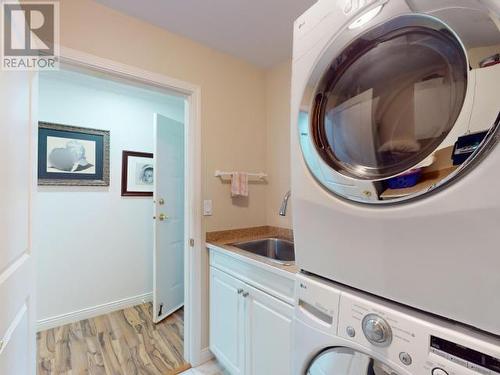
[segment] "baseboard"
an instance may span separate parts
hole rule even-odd
[[[92,307],[87,308],[72,312],[40,320],[37,323],[37,332],[42,331],[78,321],[91,318],[133,306],[152,301],[153,297],[152,292],[140,295],[131,297]]]
[[[214,356],[208,347],[202,350],[200,354],[200,364],[202,364],[209,361],[214,358]]]

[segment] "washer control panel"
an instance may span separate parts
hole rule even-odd
[[[449,375],[446,371],[440,368],[434,368],[432,371],[432,375]]]
[[[474,330],[447,322],[390,302],[381,300],[372,296],[367,296],[359,292],[342,290],[339,302],[337,335],[358,345],[362,351],[384,358],[387,364],[403,374],[422,375],[500,375],[500,339],[494,338],[484,339]]]
[[[437,336],[431,335],[430,338],[430,352],[447,360],[477,372],[481,374],[492,375],[500,374],[500,358],[485,354],[481,352],[442,338]],[[444,375],[443,370],[439,368],[435,368],[433,371],[433,375]]]
[[[392,331],[390,326],[386,320],[376,314],[368,314],[363,318],[362,325],[363,332],[367,340],[372,344],[378,346],[388,346],[392,341]]]
[[[361,10],[361,9],[366,7],[372,3],[376,1],[374,0],[345,0],[343,7],[343,11],[345,14],[349,14]]]
[[[420,358],[425,361],[426,350],[428,343],[424,335],[420,335],[418,331],[419,327],[406,321],[404,315],[380,305],[374,304],[365,298],[361,298],[354,294],[343,292],[340,297],[339,312],[338,335],[353,342],[365,347],[367,352],[379,353],[380,357],[387,358],[389,366],[398,366],[413,374],[420,374],[417,370]],[[432,375],[428,371],[426,375]]]

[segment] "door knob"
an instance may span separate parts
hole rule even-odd
[[[164,221],[164,220],[168,219],[168,216],[163,213],[160,213],[159,218],[160,221]]]

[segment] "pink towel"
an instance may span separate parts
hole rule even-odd
[[[247,197],[248,195],[248,174],[244,172],[236,172],[232,174],[231,193],[232,197],[240,196]]]

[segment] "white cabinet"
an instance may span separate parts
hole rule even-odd
[[[275,298],[252,287],[247,287],[249,294],[245,302],[247,327],[246,332],[246,374],[260,375],[264,374],[283,375],[287,375],[291,374],[291,363],[292,317],[293,310],[292,306],[282,302]]]
[[[291,344],[293,307],[266,293],[261,291],[242,281],[214,267],[210,267],[210,349],[226,369],[233,375],[261,375],[265,374],[282,375],[289,375],[291,371]]]
[[[210,348],[213,353],[232,375],[244,374],[244,317],[244,302],[242,296],[244,283],[226,274],[211,267],[210,278]]]

